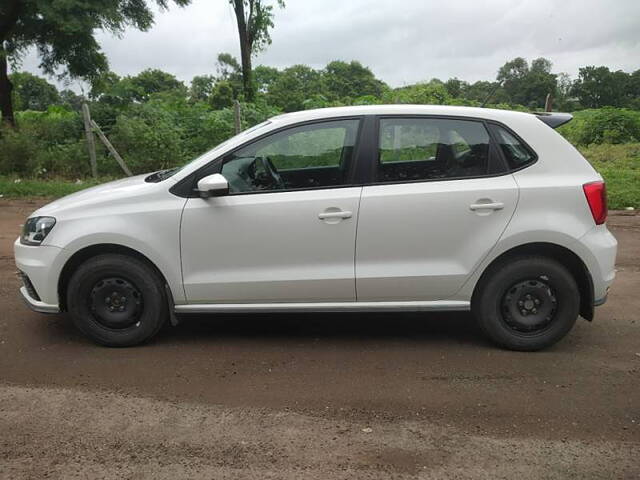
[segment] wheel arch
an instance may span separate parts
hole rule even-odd
[[[145,255],[133,248],[117,244],[107,243],[100,243],[87,246],[77,251],[67,260],[62,269],[58,281],[58,291],[59,307],[61,311],[67,311],[67,290],[69,282],[73,274],[82,263],[91,258],[101,254],[110,254],[108,253],[127,255],[138,259],[144,262],[153,268],[158,274],[169,290],[169,285],[165,276],[159,268]]]
[[[576,281],[580,294],[580,315],[591,322],[594,316],[594,290],[593,281],[590,272],[581,258],[573,251],[566,247],[556,244],[548,242],[533,242],[516,246],[504,252],[491,261],[486,267],[475,285],[472,296],[472,306],[474,303],[476,294],[486,275],[498,264],[507,261],[511,258],[523,255],[531,255],[544,256],[553,259],[562,265],[567,268]]]

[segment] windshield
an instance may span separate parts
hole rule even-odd
[[[229,138],[203,154],[188,162],[185,165],[155,172],[146,177],[144,181],[151,183],[158,183],[174,175],[191,163],[208,154],[212,151],[217,150],[221,148],[235,140],[248,135],[258,130],[263,128],[272,122],[268,120],[247,129]]]

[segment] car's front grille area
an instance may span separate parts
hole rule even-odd
[[[24,272],[20,271],[18,273],[29,295],[35,300],[39,301],[41,300],[28,276],[24,273]]]

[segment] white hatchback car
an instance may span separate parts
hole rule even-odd
[[[68,311],[77,327],[99,344],[127,347],[148,340],[168,321],[183,313],[270,312],[424,311],[471,310],[488,336],[507,349],[534,350],[553,344],[569,332],[579,315],[591,321],[595,306],[604,302],[613,279],[617,242],[605,226],[607,211],[604,181],[588,162],[552,128],[572,118],[562,114],[540,115],[467,107],[389,105],[321,109],[278,116],[230,139],[183,167],[116,181],[79,192],[42,207],[27,220],[21,237],[15,243],[15,259],[23,280],[22,297],[38,312]]]

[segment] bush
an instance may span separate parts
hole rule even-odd
[[[183,147],[180,128],[175,123],[172,114],[150,102],[145,104],[139,104],[117,118],[110,135],[111,142],[119,153],[125,160],[132,172],[141,173],[171,167],[180,164],[183,160]],[[109,173],[118,168],[113,159],[113,165],[108,165]]]
[[[596,110],[586,110],[575,113],[573,121],[558,129],[568,140],[577,145],[604,144],[616,144],[640,142],[640,112],[624,109],[607,107]]]
[[[3,127],[0,131],[0,174],[6,175],[13,174],[22,175],[34,173],[34,159],[35,155],[38,150],[38,146],[34,139],[20,131],[15,131],[7,127]]]

